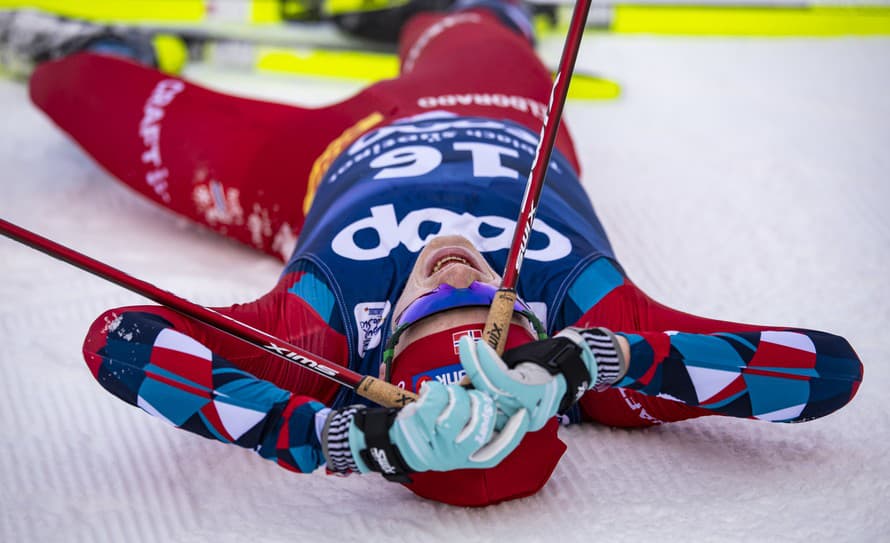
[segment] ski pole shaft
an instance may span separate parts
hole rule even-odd
[[[546,117],[544,121],[521,205],[500,288],[492,304],[483,332],[483,339],[501,355],[506,344],[507,333],[517,295],[516,288],[519,273],[530,236],[537,208],[558,130],[562,113],[590,6],[592,0],[577,0],[573,13],[559,65],[555,74]]]
[[[360,395],[381,405],[392,407],[401,407],[415,400],[417,395],[379,379],[369,376],[364,376],[315,355],[307,351],[209,308],[191,302],[106,264],[2,219],[0,219],[0,233],[23,244],[120,286],[191,318],[209,325],[253,345],[262,350],[354,390]]]

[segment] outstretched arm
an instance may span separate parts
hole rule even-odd
[[[121,399],[175,426],[205,437],[255,450],[259,455],[293,471],[311,472],[324,462],[314,420],[325,404],[309,396],[292,393],[245,372],[194,338],[179,331],[174,324],[148,308],[125,308],[108,312],[91,328],[84,347],[84,353],[93,375],[105,389]]]
[[[848,403],[856,393],[862,377],[862,365],[848,342],[842,337],[818,331],[771,328],[753,332],[736,331],[730,327],[726,331],[709,334],[696,334],[680,332],[665,332],[619,333],[630,342],[630,356],[627,374],[615,386],[705,409],[717,414],[781,422],[800,422],[830,414]]]
[[[698,317],[669,308],[652,300],[620,273],[606,270],[611,264],[604,259],[591,265],[600,267],[599,279],[608,278],[602,293],[574,324],[580,327],[605,326],[630,342],[627,374],[613,386],[626,390],[604,394],[591,393],[580,404],[589,415],[612,422],[617,417],[607,411],[649,408],[649,415],[658,412],[657,420],[676,420],[704,414],[715,414],[784,422],[797,422],[824,416],[844,406],[855,395],[862,378],[862,364],[850,344],[841,336],[810,330],[741,324]],[[586,285],[580,284],[572,288],[583,289]]]
[[[323,462],[316,418],[336,392],[336,385],[262,352],[221,332],[161,307],[143,306],[109,310],[94,322],[84,342],[84,355],[93,375],[105,389],[127,402],[176,426],[206,437],[248,448],[290,470],[309,473]],[[289,290],[300,281],[297,273],[284,276],[272,292],[254,302],[220,310],[246,323],[315,350],[333,360],[345,360],[345,338],[331,330],[320,316]]]
[[[851,401],[862,379],[862,366],[851,346],[840,336],[808,330],[754,326],[706,319],[671,310],[649,299],[604,258],[580,275],[579,282],[590,280],[589,289],[570,288],[569,295],[575,311],[590,302],[580,318],[553,338],[527,344],[504,353],[503,360],[481,342],[461,342],[461,361],[475,385],[495,397],[505,415],[524,407],[531,413],[532,427],[559,412],[570,415],[579,406],[586,418],[617,426],[643,426],[712,414],[781,422],[799,422],[827,415]]]

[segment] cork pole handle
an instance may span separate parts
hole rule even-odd
[[[501,288],[496,293],[489,311],[483,332],[482,339],[500,355],[503,354],[517,296],[515,289]],[[460,382],[462,386],[467,387],[471,386],[471,380],[465,375]]]
[[[383,380],[369,376],[365,376],[359,383],[355,391],[361,396],[385,407],[391,407],[400,408],[417,400],[418,396],[414,393],[399,387]]]
[[[514,289],[502,288],[497,291],[492,303],[487,318],[483,332],[483,340],[496,351],[498,355],[502,354],[505,348],[509,327],[512,317],[515,303],[518,295]]]

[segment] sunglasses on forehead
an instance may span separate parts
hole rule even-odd
[[[447,284],[443,284],[413,300],[400,314],[394,317],[394,330],[387,342],[384,353],[384,363],[386,367],[385,379],[389,380],[391,372],[391,363],[394,356],[395,347],[401,334],[410,326],[425,318],[447,310],[465,307],[486,307],[490,306],[498,290],[496,286],[475,281],[467,288],[457,288]],[[530,322],[539,339],[547,338],[545,327],[525,302],[517,298],[514,307],[514,312],[523,316]]]

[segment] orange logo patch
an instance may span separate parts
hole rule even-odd
[[[306,194],[303,205],[303,211],[304,215],[308,213],[322,179],[332,163],[343,151],[347,147],[360,136],[382,121],[385,117],[379,112],[374,112],[347,129],[339,136],[331,142],[316,160],[313,165],[308,181]]]

